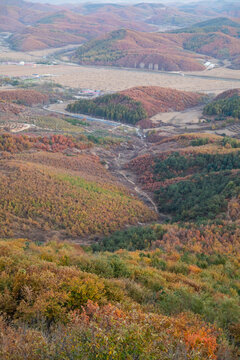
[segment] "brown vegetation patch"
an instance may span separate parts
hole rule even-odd
[[[225,99],[230,98],[235,95],[236,95],[240,96],[240,89],[238,88],[234,89],[231,89],[224,92],[218,95],[214,100],[221,100]]]
[[[122,91],[121,93],[132,98],[133,100],[141,102],[149,117],[153,116],[161,112],[178,111],[182,111],[188,108],[193,107],[199,104],[202,99],[203,95],[191,92],[175,90],[175,89],[164,88],[155,86],[145,86],[141,87],[137,87]]]
[[[20,105],[9,103],[4,102],[0,100],[0,112],[8,113],[12,114],[17,115],[21,112],[24,111],[24,107]]]
[[[18,89],[16,90],[4,90],[0,91],[0,100],[12,102],[15,102],[19,104],[31,106],[41,104],[45,104],[47,103],[49,98],[48,95],[40,93],[40,92],[33,90],[28,90]]]

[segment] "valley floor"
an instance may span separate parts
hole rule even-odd
[[[186,91],[197,91],[207,93],[213,93],[217,94],[223,91],[234,87],[236,88],[240,86],[240,72],[225,68],[195,73],[189,73],[182,75],[178,73],[156,72],[128,69],[118,69],[102,67],[96,67],[72,65],[68,64],[50,65],[39,65],[25,64],[24,66],[18,65],[12,65],[0,64],[0,75],[17,76],[23,77],[27,76],[30,77],[34,74],[44,75],[48,75],[48,80],[52,80],[62,85],[77,88],[82,88],[97,89],[105,91],[118,91],[137,86],[155,86],[168,87]]]

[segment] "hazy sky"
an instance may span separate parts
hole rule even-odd
[[[55,3],[53,4],[62,3],[68,4],[75,3],[89,3],[87,2],[96,3],[142,3],[140,2],[149,3],[170,3],[168,2],[188,3],[200,1],[203,1],[201,0],[24,0],[27,1],[31,2],[48,3]],[[210,1],[212,0],[208,0]],[[218,0],[220,1],[222,0]]]
[[[87,3],[122,3],[126,4],[141,3],[141,2],[148,3],[179,3],[185,3],[202,2],[202,1],[206,2],[207,0],[26,0],[24,1],[35,2],[43,3],[56,4],[62,4]],[[240,1],[240,0],[218,0],[219,4],[221,2],[236,2]],[[215,3],[218,1],[216,0],[208,0],[208,2],[211,3]]]

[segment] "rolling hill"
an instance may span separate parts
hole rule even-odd
[[[110,33],[97,39],[86,43],[77,50],[71,59],[81,64],[92,64],[129,67],[134,68],[142,68],[167,71],[190,70],[194,71],[201,70],[205,68],[199,61],[199,56],[189,52],[184,52],[182,47],[183,39],[182,35],[151,33],[145,33],[129,30],[122,29]]]
[[[240,23],[224,17],[221,17],[198,23],[188,28],[184,28],[173,32],[180,34],[194,34],[188,37],[183,43],[184,49],[196,52],[201,54],[205,54],[220,59],[226,59],[232,62],[232,67],[237,69],[239,64],[240,42]]]
[[[232,89],[225,91],[221,93],[217,96],[216,97],[214,100],[220,100],[229,98],[235,95],[236,95],[240,96],[240,89],[238,88],[234,89]]]
[[[240,89],[229,89],[215,97],[157,86],[139,86],[95,97],[79,98],[84,89],[64,87],[52,82],[14,77],[1,77],[0,102],[0,360],[240,360],[240,142],[239,138],[240,108]],[[9,40],[16,49],[29,50],[87,41],[73,56],[74,61],[90,64],[129,66],[152,70],[201,70],[209,54],[216,54],[220,60],[238,61],[239,26],[237,20],[222,18],[233,14],[240,4],[231,0],[194,2],[169,7],[162,4],[144,3],[130,5],[93,3],[56,6],[21,0],[0,0],[0,26],[13,33]],[[196,74],[152,74],[148,82],[165,78],[187,84]],[[177,33],[153,33],[152,30],[178,26],[178,21],[188,27]],[[66,103],[67,110],[115,120],[118,124],[66,113]],[[216,85],[214,75],[206,71],[202,77]],[[207,20],[209,16],[222,17],[192,25],[195,20]],[[89,87],[93,85],[90,67],[87,71]],[[128,76],[130,71],[112,71],[120,78],[122,73]],[[74,82],[75,66],[68,65]],[[100,83],[109,72],[102,71]],[[27,65],[33,73],[38,67]],[[224,132],[234,133],[233,137],[225,136]],[[139,79],[139,72],[130,72]],[[198,85],[199,73],[193,83]],[[149,118],[158,113],[157,120]],[[129,123],[137,126],[127,126],[121,123]],[[138,129],[145,124],[146,131]]]
[[[229,59],[233,61],[233,67],[237,69],[239,62],[238,52],[239,48],[237,36],[239,24],[227,18],[210,19],[206,13],[193,16],[186,11],[173,7],[160,4],[146,4],[142,3],[133,5],[111,4],[85,4],[68,6],[64,5],[59,6],[47,4],[34,3],[23,1],[3,1],[0,5],[0,30],[12,33],[8,40],[9,44],[14,50],[27,51],[64,46],[70,44],[79,44],[97,38],[97,41],[102,41],[106,33],[121,29],[128,29],[123,50],[119,43],[109,47],[111,52],[119,51],[117,61],[111,62],[111,54],[107,54],[107,64],[111,65],[135,67],[143,64],[165,70],[199,70],[203,69],[196,59],[200,58],[186,51],[183,56],[183,50],[189,50],[223,59]],[[185,27],[186,34],[194,33],[198,36],[192,38],[183,34],[176,36],[163,34],[156,39],[156,34],[149,34],[149,38],[145,38],[144,32],[165,31]],[[137,47],[134,43],[137,37],[143,37],[143,44]],[[106,60],[101,53],[101,59],[97,56],[96,63],[105,64]],[[85,58],[80,60],[88,63],[89,54],[85,53]],[[211,31],[212,35],[210,39],[202,34]],[[207,20],[195,26],[191,26],[200,20]],[[133,35],[133,31],[140,31],[139,36]],[[219,15],[210,13],[210,17]],[[128,30],[133,30],[131,34]]]
[[[240,25],[240,23],[237,22],[230,19],[226,17],[217,17],[219,18],[215,18],[205,21],[196,23],[190,27],[185,28],[174,31],[176,33],[207,33],[218,32],[222,32],[226,34],[230,34],[236,37],[239,37]]]
[[[231,89],[220,94],[211,102],[204,107],[203,112],[204,115],[215,116],[217,115],[220,119],[223,118],[229,117],[237,119],[240,119],[240,89]]]
[[[193,13],[199,16],[201,16],[205,15],[215,17],[224,16],[228,16],[234,18],[239,18],[240,16],[240,5],[238,0],[224,0],[220,1],[216,0],[209,1],[203,0],[205,1],[198,2],[194,2],[183,4],[184,3],[177,5],[178,9],[186,13],[192,14]]]
[[[214,57],[220,60],[227,60],[231,62],[229,66],[237,69],[239,65],[240,41],[240,23],[224,17],[220,17],[198,23],[190,27],[184,28],[168,33],[144,33],[136,31],[123,29],[115,31],[86,43],[74,53],[72,60],[82,64],[113,66],[171,71],[197,71],[205,69],[203,63],[207,56]]]
[[[0,199],[0,231],[3,236],[33,236],[36,240],[47,239],[51,233],[57,232],[59,237],[63,239],[70,236],[74,238],[81,237],[97,236],[115,231],[128,224],[135,224],[139,221],[143,222],[155,220],[155,214],[125,188],[117,182],[102,165],[98,157],[85,154],[69,157],[62,153],[67,149],[87,149],[90,144],[82,140],[78,141],[70,137],[58,136],[44,137],[14,136],[2,134],[0,138],[0,151],[5,153],[5,156],[1,156],[0,167]]]
[[[127,8],[123,13],[110,14],[113,16],[109,17],[109,8],[105,6],[101,13],[92,12],[86,16],[83,9],[79,11],[75,9],[70,9],[66,6],[58,6],[43,4],[33,3],[22,1],[14,1],[13,3],[1,2],[0,7],[0,30],[12,33],[8,40],[13,49],[23,51],[27,51],[55,47],[60,47],[69,44],[81,43],[84,41],[121,27],[128,27],[139,30],[144,30],[148,31],[153,30],[153,26],[149,25],[142,20],[138,20],[136,15],[134,20],[132,16],[133,11]]]
[[[91,115],[132,124],[136,124],[137,122],[153,116],[161,112],[177,111],[181,111],[199,104],[202,101],[203,95],[191,92],[180,91],[173,89],[169,89],[151,86],[137,87],[133,88],[109,95],[100,96],[92,100],[81,99],[73,103],[68,105],[67,110],[71,112]]]
[[[150,86],[146,86],[142,87],[137,87],[125,90],[120,93],[127,96],[128,96],[132,99],[141,103],[146,112],[148,117],[151,117],[161,112],[178,111],[182,111],[188,108],[194,107],[199,104],[202,100],[203,95],[191,92],[175,90],[175,89],[166,88]]]

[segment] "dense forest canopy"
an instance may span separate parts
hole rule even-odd
[[[235,169],[240,169],[240,152],[236,152],[225,154],[197,154],[186,156],[175,153],[163,160],[156,158],[154,166],[154,176],[156,181],[166,181],[165,185],[155,192],[160,211],[172,214],[175,221],[181,220],[188,221],[188,220],[195,221],[199,219],[213,219],[220,214],[226,213],[229,199],[240,196],[240,186],[239,173],[231,172]],[[167,184],[169,179],[175,179],[175,182]]]
[[[204,112],[203,110],[204,115],[211,115],[209,116],[216,115],[221,115],[229,117],[232,117],[240,119],[240,95],[236,94],[232,96],[232,97],[224,99],[219,99],[212,102],[204,107]]]
[[[119,121],[132,124],[136,124],[138,121],[143,119],[147,117],[147,114],[140,102],[134,101],[130,97],[120,94],[113,94],[101,96],[92,100],[81,99],[67,106],[67,110],[71,112],[106,118],[112,120]]]
[[[182,155],[178,152],[173,153],[165,159],[155,158],[154,170],[155,180],[164,180],[174,178],[180,176],[184,176],[198,172],[203,173],[219,172],[225,170],[240,169],[240,152],[239,151],[226,154],[191,154],[187,156]],[[224,138],[224,144],[227,143],[227,137],[226,140]]]

